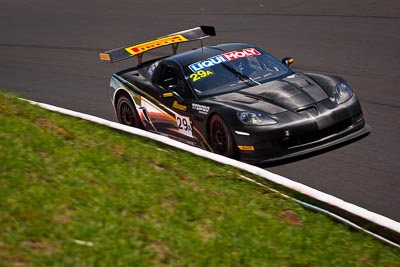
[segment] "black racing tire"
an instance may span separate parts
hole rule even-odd
[[[123,124],[126,125],[138,128],[143,128],[142,122],[141,122],[138,114],[131,99],[127,96],[124,95],[120,96],[117,102],[116,109],[118,121]]]
[[[232,135],[230,131],[222,119],[219,115],[213,115],[210,121],[209,128],[210,144],[215,153],[232,158],[236,157],[237,151],[235,143]]]

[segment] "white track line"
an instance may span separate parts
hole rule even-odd
[[[284,177],[270,172],[261,168],[235,160],[209,152],[205,150],[188,145],[182,143],[163,136],[132,127],[124,125],[86,114],[69,110],[51,105],[22,99],[45,109],[83,119],[136,135],[151,139],[177,148],[217,162],[235,167],[256,175],[300,193],[338,208],[351,213],[359,217],[391,230],[400,234],[400,223],[391,219],[344,201],[340,199]],[[395,243],[358,226],[356,227],[379,238],[384,241],[400,248],[400,244]],[[323,211],[339,219],[340,217],[328,211]],[[311,206],[321,211],[323,210],[308,203],[306,206]],[[348,223],[347,219],[341,218],[341,220]],[[350,225],[355,226],[352,222]]]

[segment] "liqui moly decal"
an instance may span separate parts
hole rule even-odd
[[[248,48],[238,51],[234,51],[215,56],[203,61],[199,61],[188,66],[192,70],[192,72],[196,72],[205,68],[211,67],[217,64],[219,64],[225,62],[253,56],[256,56],[261,54],[259,51],[254,48]]]

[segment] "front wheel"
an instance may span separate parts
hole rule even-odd
[[[210,127],[209,131],[211,144],[212,147],[215,152],[224,156],[233,158],[236,154],[236,149],[234,140],[230,131],[220,116],[214,115],[211,119],[210,123]]]
[[[140,119],[132,101],[126,96],[122,96],[118,99],[117,104],[116,110],[117,112],[117,116],[120,123],[138,128],[143,128]]]

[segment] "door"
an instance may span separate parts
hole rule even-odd
[[[192,122],[190,116],[190,103],[192,102],[193,96],[186,83],[185,79],[176,66],[170,65],[159,66],[162,68],[160,73],[159,80],[157,83],[161,90],[160,96],[158,98],[157,107],[152,107],[159,111],[150,113],[151,120],[158,133],[164,134],[187,143],[193,144],[193,133]]]

